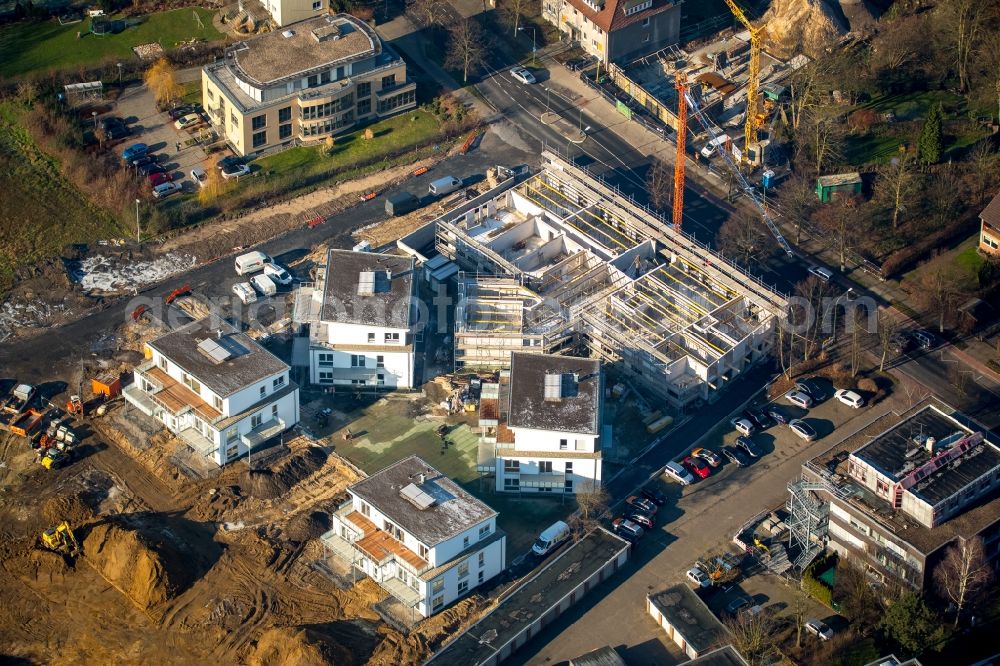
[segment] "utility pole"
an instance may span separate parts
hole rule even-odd
[[[136,207],[137,236],[137,243],[141,245],[141,234],[139,213],[139,209],[140,199],[136,197],[135,201]]]

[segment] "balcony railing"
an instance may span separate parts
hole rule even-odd
[[[253,448],[278,435],[286,430],[286,424],[281,418],[274,418],[259,425],[247,433],[241,435],[241,441],[248,447]]]

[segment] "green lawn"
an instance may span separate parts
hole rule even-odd
[[[3,212],[0,217],[0,290],[8,287],[15,268],[58,254],[68,244],[112,237],[121,234],[115,221],[108,213],[90,204],[83,195],[61,176],[58,163],[40,150],[20,122],[23,110],[10,102],[1,102],[0,107],[0,198],[3,202]]]
[[[412,111],[382,120],[350,133],[337,137],[331,155],[326,154],[327,149],[325,145],[292,148],[257,160],[256,164],[262,171],[272,171],[279,175],[294,174],[299,177],[312,175],[335,169],[349,168],[354,164],[424,143],[433,137],[440,129],[439,123],[433,114],[422,111]],[[368,141],[364,138],[366,128],[374,133],[374,138]]]
[[[964,104],[963,98],[959,95],[946,91],[923,91],[877,97],[860,106],[882,112],[892,111],[898,120],[913,120],[923,118],[932,104],[943,104],[946,118],[950,116],[949,110]]]
[[[920,275],[926,271],[935,269],[939,267],[943,268],[960,289],[971,292],[979,288],[979,269],[985,261],[976,251],[979,239],[978,232],[965,240],[953,249],[944,251],[932,260],[907,273],[902,280],[910,281],[914,284],[919,284]]]
[[[0,76],[13,76],[33,71],[44,71],[93,64],[112,56],[120,59],[135,58],[132,47],[141,44],[157,42],[165,49],[174,48],[179,42],[196,38],[209,41],[219,40],[223,36],[212,25],[213,10],[198,8],[186,8],[143,16],[139,25],[129,27],[119,34],[99,37],[90,33],[91,19],[87,18],[83,22],[62,26],[54,19],[42,22],[18,23],[0,30]],[[195,15],[202,21],[200,27]]]
[[[876,136],[872,133],[858,136],[847,136],[844,141],[844,158],[849,164],[858,166],[870,163],[880,163],[887,162],[893,157],[899,154],[899,145],[904,142],[898,137],[886,136]]]

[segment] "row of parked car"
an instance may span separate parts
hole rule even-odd
[[[630,496],[625,500],[625,508],[622,515],[612,520],[612,528],[615,534],[632,543],[640,539],[646,532],[655,526],[655,518],[659,508],[666,503],[668,497],[653,488],[645,487],[640,490],[639,494]]]

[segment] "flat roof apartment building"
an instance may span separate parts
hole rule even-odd
[[[191,323],[147,343],[145,348],[146,360],[134,369],[134,382],[124,389],[124,399],[144,413],[157,419],[191,448],[220,466],[232,461],[297,424],[299,420],[299,388],[289,378],[289,366],[244,334],[227,324],[210,317]]]
[[[844,557],[859,563],[875,581],[894,581],[920,591],[927,585],[934,567],[950,543],[979,536],[984,540],[989,559],[1000,558],[1000,449],[993,433],[945,405],[933,400],[902,414],[888,413],[835,449],[803,465],[802,479],[790,485],[789,515],[790,544],[804,549],[804,564],[820,551],[824,543]]]
[[[415,83],[408,82],[405,62],[386,46],[367,24],[349,15],[340,14],[333,16],[319,16],[227,47],[223,60],[202,68],[203,104],[213,125],[237,153],[246,156],[296,142],[315,142],[345,131],[359,124],[416,107]]]

